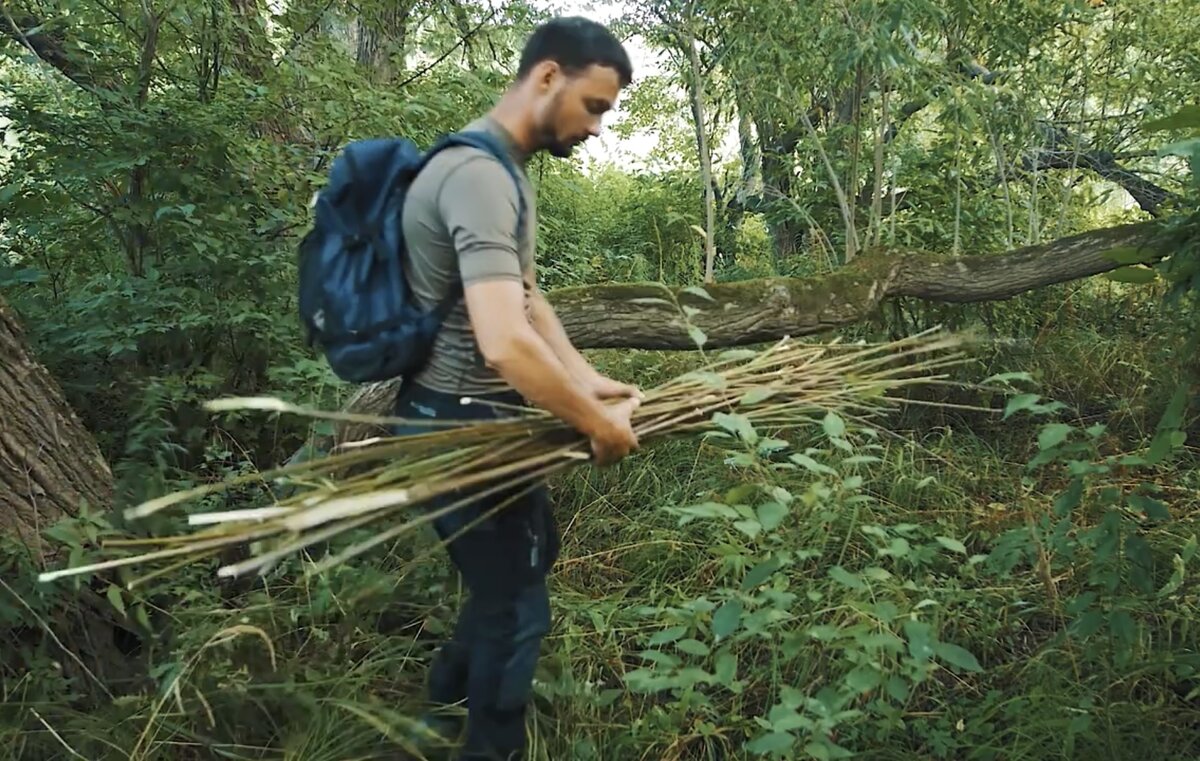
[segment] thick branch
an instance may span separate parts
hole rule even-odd
[[[42,21],[34,17],[25,15],[14,17],[9,14],[7,6],[0,6],[0,32],[32,52],[36,57],[85,90],[114,89],[120,83],[104,80],[92,69],[85,56],[71,55],[66,38],[49,29]]]
[[[905,259],[899,275],[888,290],[887,297],[906,296],[938,301],[962,303],[1003,300],[1038,288],[1088,277],[1114,270],[1136,257],[1140,263],[1152,263],[1168,254],[1149,247],[1158,225],[1154,222],[1144,222],[1096,230],[996,255],[979,255],[938,262],[932,262],[918,258]],[[1113,256],[1118,252],[1122,254],[1120,262]]]
[[[1052,169],[1088,169],[1105,179],[1118,185],[1131,195],[1141,209],[1158,217],[1160,206],[1175,197],[1171,192],[1122,166],[1111,152],[1093,149],[1079,150],[1039,150],[1023,160],[1023,170],[1030,171]]]
[[[1115,248],[1138,247],[1150,239],[1150,222],[1090,232],[998,255],[978,255],[937,262],[921,254],[901,254],[888,257],[867,256],[823,279],[780,278],[721,284],[707,288],[715,303],[684,293],[679,295],[680,303],[700,310],[690,321],[706,333],[709,347],[729,347],[821,332],[864,319],[886,298],[904,296],[961,303],[1006,299],[1023,292],[1112,270],[1121,265],[1106,255]],[[677,308],[638,300],[664,296],[663,286],[614,284],[557,290],[548,295],[573,342],[583,348],[687,349],[693,346]]]

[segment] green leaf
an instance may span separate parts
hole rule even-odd
[[[787,449],[790,445],[787,441],[773,438],[764,438],[759,443],[757,449],[758,453],[762,455],[767,455]]]
[[[1060,518],[1066,517],[1070,512],[1078,508],[1082,501],[1083,489],[1083,482],[1081,478],[1075,478],[1068,487],[1055,501],[1053,506],[1054,514]]]
[[[801,466],[815,473],[826,475],[837,476],[837,471],[826,465],[819,463],[807,455],[802,453],[790,455],[789,459],[796,464]]]
[[[888,547],[878,551],[878,554],[892,556],[898,558],[906,557],[911,552],[911,547],[908,541],[902,537],[893,537],[890,542]]]
[[[938,642],[933,646],[938,658],[960,669],[975,672],[981,672],[982,668],[973,654],[960,646],[945,642]]]
[[[710,652],[710,648],[703,643],[695,639],[690,638],[681,640],[676,643],[676,648],[682,652],[690,655],[699,656],[707,656]]]
[[[756,405],[777,394],[778,390],[764,387],[757,387],[749,390],[740,398],[739,405]]]
[[[1132,642],[1136,636],[1137,625],[1128,610],[1118,609],[1112,612],[1109,618],[1109,629],[1114,638],[1123,644],[1127,644]]]
[[[785,732],[772,732],[759,736],[747,744],[746,748],[749,752],[762,755],[781,752],[791,749],[795,743],[795,739],[792,735]]]
[[[787,507],[778,502],[770,501],[759,505],[757,509],[757,518],[763,529],[768,532],[772,531],[780,525],[789,512]]]
[[[1043,427],[1039,434],[1038,439],[1039,449],[1043,450],[1047,450],[1057,446],[1067,439],[1072,429],[1071,426],[1061,423],[1052,423]]]
[[[767,580],[779,567],[779,561],[773,556],[756,565],[746,576],[743,581],[741,587],[742,591],[748,591]]]
[[[0,188],[0,204],[7,204],[22,188],[22,183],[11,183]],[[31,32],[26,34],[32,34]]]
[[[942,546],[950,551],[965,555],[968,552],[965,546],[960,540],[945,536],[937,536],[936,541]]]
[[[731,684],[736,679],[738,660],[736,654],[728,652],[722,652],[715,658],[714,671],[714,675],[718,681],[727,685]]]
[[[706,502],[700,504],[677,508],[673,508],[672,512],[680,513],[686,516],[697,518],[722,518],[735,519],[740,516],[733,508],[727,505],[715,502]]]
[[[1148,131],[1163,131],[1193,128],[1200,128],[1200,104],[1187,104],[1171,115],[1144,123],[1143,128]]]
[[[1136,509],[1144,513],[1153,520],[1158,521],[1168,521],[1172,518],[1170,512],[1166,504],[1159,500],[1145,495],[1132,495],[1127,498],[1127,502]]]
[[[846,465],[853,465],[872,464],[882,462],[882,459],[878,457],[870,455],[853,455],[842,460],[842,463]]]
[[[1145,284],[1153,282],[1158,278],[1158,273],[1153,269],[1140,265],[1126,266],[1104,273],[1103,277],[1112,281],[1133,284]]]
[[[640,657],[651,662],[670,668],[676,668],[681,664],[681,660],[672,654],[656,650],[644,650],[639,653]]]
[[[119,613],[124,616],[126,612],[124,601],[119,587],[115,585],[110,584],[106,592],[106,596],[108,600]]]
[[[723,639],[732,635],[740,625],[743,608],[742,603],[737,600],[728,600],[719,607],[713,615],[712,622],[712,631],[714,636],[719,639]]]
[[[1104,621],[1104,614],[1100,611],[1095,609],[1091,609],[1084,612],[1075,619],[1071,625],[1071,631],[1077,637],[1086,639],[1099,630]]]
[[[984,380],[984,384],[991,382],[1007,383],[1014,380],[1022,380],[1028,382],[1033,382],[1031,374],[1026,371],[1017,371],[1013,372],[1002,373],[990,376]]]
[[[827,436],[835,439],[844,437],[846,428],[843,420],[834,411],[828,411],[823,420],[823,427]]]
[[[689,336],[699,349],[703,347],[707,341],[707,336],[705,332],[698,327],[693,325],[688,325],[688,332]]]
[[[1002,419],[1006,419],[1017,412],[1028,409],[1033,408],[1041,397],[1037,394],[1029,393],[1024,393],[1012,397],[1007,404]]]
[[[867,588],[858,575],[852,574],[843,567],[839,565],[831,567],[828,571],[828,575],[832,580],[850,588],[859,590]]]
[[[757,484],[753,483],[739,483],[728,490],[724,496],[726,503],[736,504],[746,502],[759,493],[761,487]]]
[[[40,282],[46,278],[47,273],[42,270],[34,268],[27,268],[17,269],[0,265],[0,287],[6,287],[21,284],[31,284]]]
[[[699,380],[711,388],[719,389],[724,388],[727,384],[726,379],[717,373],[704,371],[696,371],[698,372],[688,373],[684,378]]]
[[[738,361],[751,359],[757,356],[758,352],[748,349],[731,349],[721,353],[718,357],[721,361]]]
[[[1120,265],[1126,265],[1143,264],[1156,259],[1158,255],[1155,251],[1144,248],[1132,246],[1120,246],[1110,250],[1103,255],[1103,257]]]
[[[1147,452],[1146,461],[1151,464],[1158,464],[1163,460],[1174,450],[1181,446],[1186,439],[1186,435],[1181,431],[1165,429],[1158,431],[1153,439]],[[1182,439],[1179,434],[1183,434]]]
[[[762,529],[761,524],[755,520],[742,520],[734,523],[733,526],[746,535],[748,538],[753,539],[759,535]]]
[[[908,695],[908,685],[899,675],[891,675],[886,682],[886,688],[888,695],[898,702],[902,702],[906,700]]]
[[[702,298],[711,302],[716,303],[716,300],[702,287],[693,285],[682,288],[680,292],[690,294]]]
[[[713,423],[723,429],[738,436],[747,443],[752,445],[758,442],[758,435],[749,419],[743,415],[715,412],[712,417]]]
[[[910,619],[905,622],[903,627],[908,643],[909,652],[912,657],[920,662],[928,661],[935,653],[933,646],[934,638],[931,626],[927,623]]]
[[[670,643],[676,641],[689,631],[686,626],[676,626],[656,633],[650,638],[649,643],[652,646],[656,646]]]
[[[844,679],[844,683],[854,692],[859,693],[863,693],[874,689],[880,685],[882,681],[882,675],[874,667],[867,665],[861,665],[848,673]]]

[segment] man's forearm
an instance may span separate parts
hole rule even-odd
[[[554,415],[585,435],[594,436],[612,423],[605,415],[603,405],[579,385],[581,381],[557,358],[548,343],[535,332],[527,329],[517,331],[487,359],[488,363],[519,393],[530,402]]]
[[[591,381],[599,374],[587,360],[573,345],[552,307],[540,292],[535,291],[531,297],[531,313],[533,326],[572,376],[582,381]]]

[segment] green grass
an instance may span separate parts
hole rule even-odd
[[[756,448],[732,438],[663,443],[608,471],[578,470],[552,483],[564,540],[562,558],[552,580],[554,626],[543,651],[530,725],[531,759],[757,759],[746,747],[778,747],[786,758],[939,759],[1195,758],[1200,755],[1196,708],[1200,682],[1193,569],[1200,482],[1194,451],[1171,463],[1090,473],[1073,509],[1055,512],[1072,472],[1144,446],[1128,419],[1092,441],[1082,432],[1096,417],[1062,414],[1075,430],[1044,466],[1028,469],[1043,421],[1023,414],[999,425],[920,410],[896,418],[898,437],[819,426],[781,452],[757,454],[749,467],[727,464],[728,455]],[[297,560],[256,586],[219,586],[210,574],[189,573],[121,598],[129,612],[142,605],[156,633],[116,666],[141,683],[113,701],[96,697],[86,678],[60,666],[63,656],[36,625],[12,630],[22,649],[3,670],[0,759],[73,758],[66,745],[87,759],[348,759],[385,757],[420,702],[426,659],[453,619],[461,589],[427,532],[305,583]],[[1087,353],[1100,380],[1066,372],[1082,355],[1057,351],[1033,367],[1047,395],[1094,398],[1128,353],[1107,344]],[[686,369],[693,356],[627,353],[611,372],[649,385]],[[17,588],[54,626],[74,604],[68,586],[52,592]],[[1137,499],[1148,484],[1171,513],[1165,522],[1141,514]],[[1164,396],[1148,386],[1144,399]]]

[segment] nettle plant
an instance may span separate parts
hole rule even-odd
[[[1120,667],[1137,657],[1143,618],[1184,615],[1198,601],[1181,599],[1185,567],[1196,551],[1196,539],[1157,530],[1170,514],[1153,482],[1131,483],[1131,468],[1150,472],[1182,444],[1182,395],[1169,408],[1153,441],[1143,454],[1103,454],[1104,426],[1077,427],[1057,420],[1036,425],[1035,450],[1024,471],[1012,473],[1036,509],[994,534],[973,530],[966,544],[969,509],[913,521],[871,487],[883,479],[909,478],[891,455],[881,432],[830,412],[821,419],[811,440],[801,445],[764,433],[739,414],[716,414],[706,444],[720,448],[734,485],[716,499],[664,507],[717,557],[716,572],[702,594],[681,604],[643,607],[637,612],[655,624],[638,656],[643,662],[624,676],[629,689],[654,696],[654,707],[633,725],[634,734],[683,727],[717,744],[743,741],[746,752],[773,758],[847,758],[854,746],[902,736],[920,713],[954,698],[978,700],[977,689],[1001,675],[985,673],[977,655],[1008,660],[991,637],[1004,637],[994,613],[981,617],[978,596],[988,588],[1034,589],[1044,581],[1046,594],[1015,606],[1050,613],[1060,624],[1046,632],[1042,647],[1088,644],[1086,659]],[[1036,419],[1063,411],[1063,405],[1014,388],[1002,416]],[[941,718],[919,732],[941,748],[948,728]],[[1176,662],[1176,678],[1193,678],[1200,663]],[[914,502],[935,482],[932,476],[916,481]],[[1089,731],[1084,716],[1063,736]],[[986,730],[957,721],[953,733]],[[1019,373],[988,379],[1010,382],[1029,378]]]
[[[1036,436],[1037,452],[1028,462],[1022,484],[1027,493],[1038,489],[1039,481],[1056,484],[1051,508],[998,536],[987,567],[1003,576],[1035,570],[1065,627],[1064,636],[1074,644],[1086,644],[1093,657],[1110,657],[1117,667],[1130,665],[1140,654],[1149,620],[1170,626],[1192,615],[1200,598],[1182,587],[1187,564],[1197,552],[1197,538],[1173,526],[1167,486],[1156,481],[1160,467],[1182,450],[1186,440],[1185,419],[1188,397],[1187,385],[1180,385],[1165,411],[1155,433],[1142,452],[1114,452],[1102,423],[1081,427],[1058,421],[1042,423]],[[1064,406],[1029,392],[1011,397],[1003,415],[1052,416]],[[1179,663],[1176,676],[1190,678],[1200,675],[1200,660]]]
[[[963,671],[980,671],[975,655],[938,635],[941,602],[926,581],[940,565],[978,564],[983,556],[967,558],[965,544],[930,525],[883,522],[877,499],[865,489],[865,472],[880,465],[885,448],[876,429],[849,424],[831,411],[820,422],[818,440],[803,448],[759,432],[745,417],[718,413],[708,441],[722,447],[737,484],[721,500],[663,508],[679,516],[680,526],[703,521],[713,531],[712,550],[720,558],[718,575],[709,593],[676,607],[643,607],[641,614],[667,624],[645,640],[644,666],[625,675],[630,690],[670,696],[659,718],[664,725],[693,725],[701,735],[727,735],[732,724],[742,724],[748,752],[795,759],[797,749],[814,758],[839,758],[850,754],[836,739],[865,718],[896,724],[917,686],[942,666]]]

